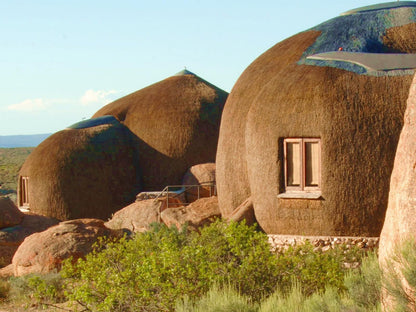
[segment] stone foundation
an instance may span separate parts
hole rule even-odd
[[[308,241],[315,247],[314,250],[317,251],[326,251],[330,249],[334,248],[334,246],[344,244],[347,249],[352,248],[354,245],[364,250],[369,251],[374,249],[378,247],[379,243],[379,237],[343,237],[321,236],[306,236],[284,235],[279,235],[271,234],[267,236],[270,244],[271,244],[273,252],[277,252],[285,250],[290,246],[294,246],[302,244]]]

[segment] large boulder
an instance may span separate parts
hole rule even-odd
[[[397,149],[390,185],[389,200],[384,225],[381,233],[379,251],[379,260],[382,267],[390,257],[392,252],[404,239],[416,239],[415,235],[416,231],[416,165],[416,81],[416,76],[412,82],[407,103],[407,108],[405,113],[404,124],[400,137]],[[391,301],[387,299],[382,301],[388,303]],[[389,306],[385,306],[385,310],[389,310]]]
[[[196,229],[202,226],[210,223],[216,218],[220,217],[221,215],[218,205],[218,200],[216,196],[206,198],[202,198],[196,201],[185,207],[171,208],[162,211],[161,216],[162,221],[169,227],[173,225],[180,229],[183,225],[187,223],[191,228]]]
[[[135,232],[143,232],[149,230],[151,223],[160,222],[160,213],[165,210],[168,206],[172,207],[183,206],[176,198],[169,198],[169,206],[166,197],[158,200],[153,199],[149,199],[135,202],[128,206],[116,212],[112,218],[105,225],[111,229],[126,229]]]
[[[0,197],[0,228],[10,227],[18,224],[22,221],[23,217],[23,214],[17,207],[10,198],[6,197]]]
[[[56,219],[38,215],[28,214],[24,214],[22,222],[19,225],[11,227],[0,229],[0,267],[10,264],[15,253],[19,246],[24,240],[27,237],[35,233],[44,231],[50,227],[55,225],[60,222]]]
[[[104,225],[104,221],[97,219],[78,219],[63,222],[42,232],[33,234],[25,239],[16,252],[12,262],[15,276],[20,276],[32,273],[47,273],[51,271],[60,269],[62,261],[70,257],[75,260],[91,252],[93,244],[97,241],[99,237],[117,237],[121,235],[121,231],[115,231],[108,228]]]
[[[193,202],[199,198],[212,196],[216,195],[215,184],[215,163],[206,163],[202,164],[195,165],[188,169],[183,178],[182,183],[184,185],[195,185],[198,187],[188,187],[186,191],[186,198],[189,203]]]

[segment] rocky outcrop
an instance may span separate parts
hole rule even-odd
[[[104,221],[97,219],[79,219],[77,220],[65,221],[42,232],[33,234],[25,239],[16,252],[12,261],[14,273],[15,276],[20,276],[32,273],[46,273],[51,271],[60,269],[62,261],[70,257],[75,260],[86,255],[92,251],[92,247],[99,237],[117,237],[122,235],[121,231],[115,231],[108,228],[104,225]]]
[[[159,209],[161,209],[162,203],[160,202],[156,202],[152,199],[148,199],[132,203],[132,204],[116,212],[111,219],[104,224],[109,228],[114,229],[127,229],[133,232],[143,232],[149,229],[149,225],[154,222],[158,222]]]
[[[13,256],[21,243],[23,242],[25,238],[33,234],[34,233],[41,232],[59,223],[56,219],[38,215],[27,214],[23,214],[23,220],[19,225],[11,227],[0,229],[0,268],[11,263]]]
[[[393,169],[390,182],[389,200],[384,223],[380,238],[379,259],[381,265],[384,266],[386,261],[390,258],[391,254],[400,243],[406,239],[415,239],[416,227],[416,134],[416,76],[413,80],[410,90],[404,120],[404,125],[400,137],[398,145]],[[386,304],[385,310],[389,310],[389,299],[386,297],[382,304]]]
[[[17,207],[10,198],[6,197],[0,197],[0,228],[10,227],[18,224],[22,221],[23,217],[23,214]]]
[[[171,208],[164,210],[161,214],[161,220],[169,227],[173,225],[180,229],[186,222],[191,228],[195,229],[202,226],[210,223],[216,218],[221,216],[218,205],[218,200],[216,196],[206,198],[202,198],[196,201],[185,207]]]
[[[112,218],[104,224],[111,229],[126,229],[132,232],[143,232],[149,230],[151,223],[160,222],[160,213],[169,207],[175,207],[182,206],[182,203],[176,198],[162,198],[157,200],[151,199],[137,201],[126,207],[116,212]]]
[[[381,235],[380,244],[380,260],[383,261],[400,241],[416,233],[416,187],[415,189],[416,181],[416,76],[412,83],[407,103],[407,107],[404,120],[404,125],[400,137],[398,145],[390,184],[389,201],[384,224]]]
[[[191,187],[187,188],[186,193],[186,199],[189,203],[193,202],[199,198],[212,196],[216,194],[215,185],[215,163],[205,163],[201,164],[195,165],[188,169],[183,178],[182,183],[184,185],[202,185],[199,187]]]

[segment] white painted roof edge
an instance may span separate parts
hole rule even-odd
[[[382,71],[410,69],[416,69],[416,54],[382,53],[346,52],[348,51],[334,51],[321,53],[308,56],[306,59],[316,60],[337,61],[349,62],[364,67],[368,71]]]

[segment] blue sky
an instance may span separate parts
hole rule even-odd
[[[0,135],[52,133],[62,129],[84,118],[88,118],[101,107],[111,101],[166,78],[186,68],[219,87],[229,92],[241,73],[256,58],[279,41],[334,17],[347,10],[377,3],[373,1],[346,0],[342,1],[284,1],[280,0],[254,1],[189,1],[182,0],[162,1],[53,0],[22,1],[18,0],[0,0]]]

